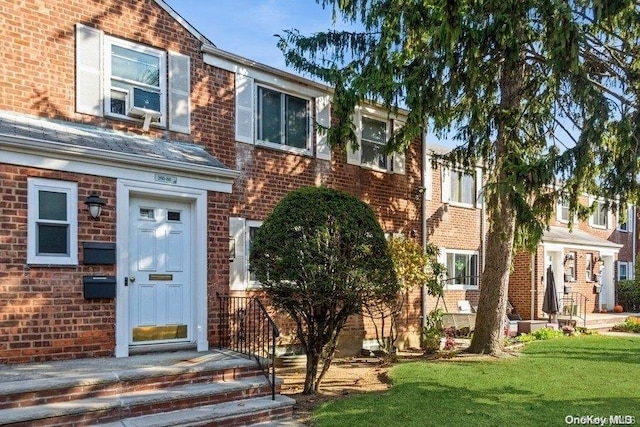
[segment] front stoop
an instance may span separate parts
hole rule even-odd
[[[207,425],[247,425],[265,421],[284,419],[291,416],[293,403],[289,398],[277,395],[275,400],[271,400],[271,386],[255,361],[231,352],[217,352],[201,353],[188,351],[163,354],[143,355],[120,359],[90,359],[19,365],[0,366],[0,426],[80,426],[107,423],[120,426]],[[280,380],[275,390],[280,391]]]

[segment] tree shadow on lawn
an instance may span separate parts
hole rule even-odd
[[[314,416],[314,425],[327,426],[348,426],[352,427],[373,425],[430,426],[466,425],[470,426],[533,425],[557,426],[566,425],[567,417],[593,416],[604,417],[609,421],[609,415],[632,415],[637,421],[640,415],[640,398],[602,398],[597,396],[597,383],[594,387],[594,396],[580,399],[571,399],[556,395],[549,396],[510,386],[498,388],[471,388],[446,385],[436,381],[421,381],[398,384],[388,392],[381,395],[362,395],[346,400],[327,403]]]

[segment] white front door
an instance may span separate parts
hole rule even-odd
[[[193,341],[191,267],[191,221],[189,204],[161,200],[138,198],[131,198],[129,213],[129,273],[127,280],[130,298],[129,303],[129,344],[134,345]]]

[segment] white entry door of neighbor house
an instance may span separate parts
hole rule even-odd
[[[129,274],[126,280],[129,291],[129,303],[130,345],[150,344],[192,341],[192,297],[190,253],[191,227],[190,204],[151,199],[131,198],[130,202],[129,241]]]

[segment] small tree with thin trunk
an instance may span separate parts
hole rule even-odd
[[[394,237],[389,242],[389,248],[399,286],[396,298],[392,300],[386,299],[375,299],[365,304],[365,311],[370,318],[375,329],[377,341],[385,356],[392,359],[395,355],[396,345],[400,332],[401,317],[406,308],[409,293],[421,287],[428,295],[437,296],[442,296],[443,289],[440,277],[444,272],[445,266],[437,262],[438,248],[434,245],[428,244],[424,249],[417,241],[401,237]]]
[[[323,377],[329,368],[337,347],[339,334],[350,316],[361,313],[364,302],[374,299],[387,300],[395,298],[398,286],[384,234],[370,207],[352,195],[328,188],[307,187],[296,190],[284,197],[266,219],[256,235],[251,252],[250,264],[274,308],[289,315],[296,324],[296,336],[305,352],[307,359],[304,394],[315,394]]]

